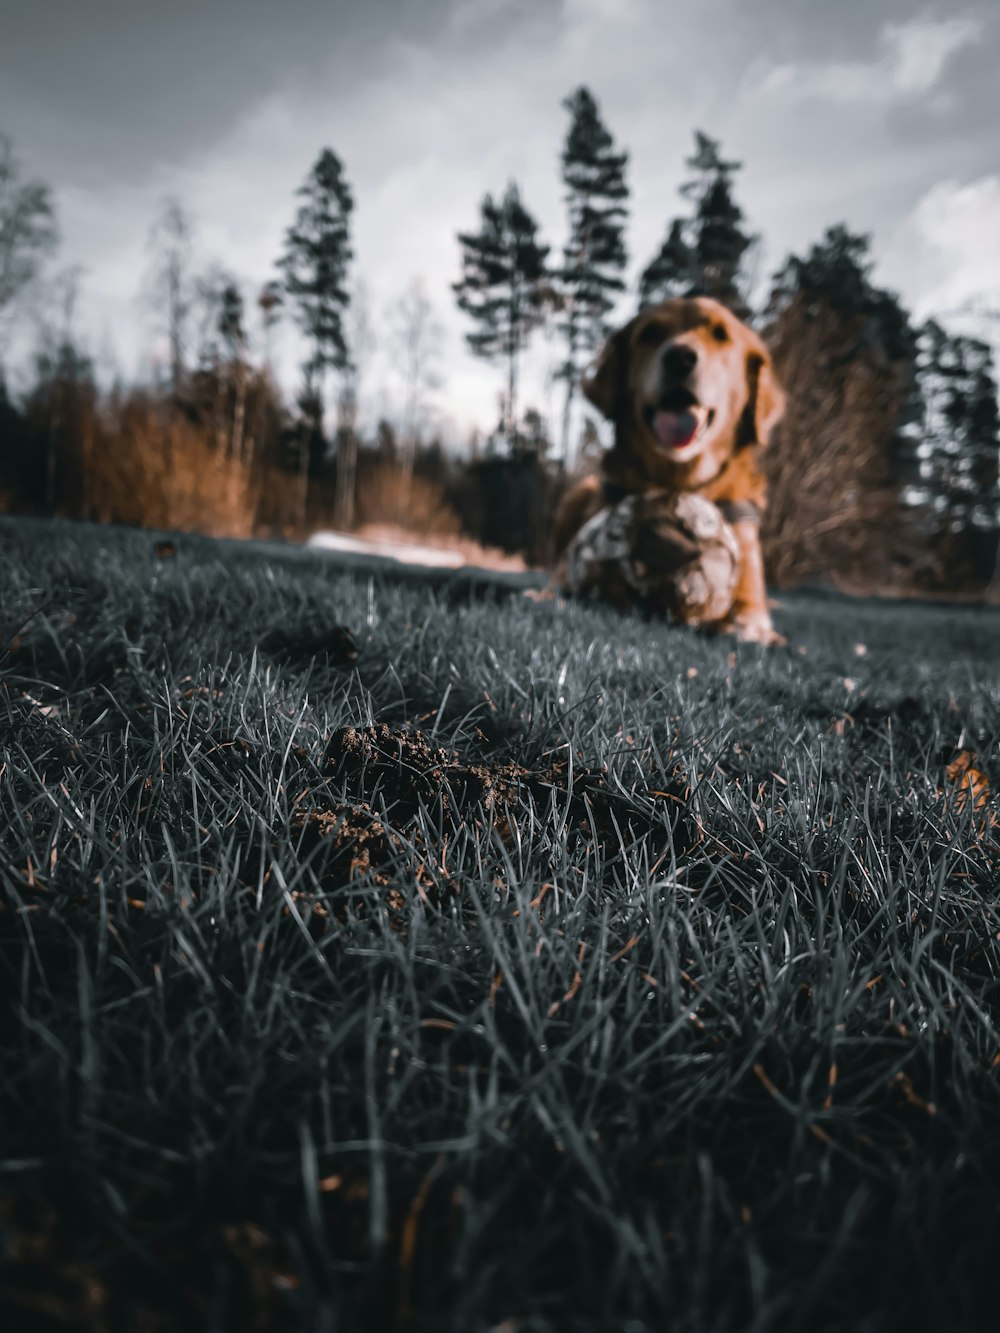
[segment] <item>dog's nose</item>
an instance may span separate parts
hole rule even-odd
[[[665,375],[669,378],[675,380],[683,380],[692,372],[698,359],[696,350],[688,345],[675,343],[667,346],[662,357],[662,364]]]

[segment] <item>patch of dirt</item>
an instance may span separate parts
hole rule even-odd
[[[394,729],[381,722],[369,728],[343,728],[334,733],[328,745],[323,766],[330,777],[348,781],[352,794],[368,801],[379,797],[394,821],[414,819],[421,808],[439,810],[453,822],[475,817],[478,805],[501,824],[529,799],[546,805],[555,790],[574,825],[588,829],[591,815],[599,830],[611,831],[614,796],[608,787],[606,770],[579,765],[572,768],[564,754],[552,759],[544,768],[532,770],[512,761],[499,764],[463,762],[455,753],[431,744],[420,729]]]
[[[347,916],[348,902],[353,909],[361,908],[360,898],[350,890],[374,886],[379,892],[379,897],[394,918],[404,911],[407,901],[399,884],[414,882],[421,897],[428,903],[439,907],[454,889],[448,875],[434,876],[427,872],[425,843],[418,829],[409,829],[405,838],[387,828],[383,820],[366,804],[337,803],[328,808],[300,811],[292,820],[292,830],[298,835],[300,855],[313,856],[318,845],[323,843],[320,878],[324,894],[319,896],[298,890],[291,895],[302,912],[311,934],[316,938],[325,932],[331,913],[342,920]]]
[[[541,813],[553,805],[565,822],[563,837],[605,840],[616,847],[623,832],[664,834],[663,806],[651,801],[649,808],[612,789],[605,770],[570,763],[563,753],[536,770],[517,763],[464,762],[456,753],[434,745],[419,729],[378,724],[367,728],[341,728],[330,738],[321,767],[330,782],[346,788],[343,796],[320,808],[303,809],[292,819],[302,855],[315,854],[324,891],[339,893],[366,885],[383,889],[383,900],[393,913],[406,906],[400,884],[413,882],[424,901],[438,905],[461,892],[461,869],[447,860],[448,839],[464,827],[489,823],[506,842],[516,837],[516,822],[530,802]],[[669,801],[670,821],[681,845],[694,845],[698,837],[687,809],[688,787],[679,770],[669,790],[646,794]],[[311,928],[320,928],[326,907],[313,896],[306,905],[321,918],[310,917]],[[428,830],[434,830],[434,846],[428,845]]]

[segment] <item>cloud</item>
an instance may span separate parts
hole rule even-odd
[[[869,61],[801,62],[773,66],[762,79],[761,92],[788,101],[825,100],[848,104],[884,104],[929,94],[937,85],[948,62],[956,52],[973,42],[982,33],[981,24],[970,16],[950,19],[923,18],[904,23],[884,25],[880,34],[880,52]]]
[[[976,180],[996,170],[988,130],[999,27],[984,14],[975,53],[964,51],[962,98],[955,98],[955,123],[921,124],[914,90],[930,87],[935,98],[957,72],[955,53],[980,30],[969,20],[907,22],[906,0],[848,0],[820,8],[814,0],[709,0],[688,10],[681,25],[666,24],[655,0],[489,0],[482,7],[458,0],[427,0],[438,21],[420,27],[423,0],[375,0],[370,32],[355,31],[348,11],[362,14],[361,0],[338,6],[337,41],[323,0],[295,0],[295,14],[327,13],[326,27],[305,25],[292,50],[276,41],[265,80],[250,78],[238,60],[213,68],[212,79],[250,91],[232,116],[203,116],[201,65],[174,95],[191,102],[199,133],[179,132],[165,147],[158,118],[141,99],[111,106],[134,139],[142,168],[86,120],[77,145],[65,105],[57,104],[61,152],[78,154],[78,170],[67,175],[36,159],[38,120],[25,112],[18,149],[55,188],[64,241],[57,263],[83,265],[78,332],[92,351],[106,347],[124,376],[146,372],[149,354],[160,356],[153,312],[141,296],[149,268],[148,231],[165,195],[175,194],[194,216],[197,267],[219,259],[238,276],[250,303],[273,271],[302,181],[325,143],[342,157],[355,197],[352,279],[366,282],[379,346],[365,374],[363,393],[373,411],[391,410],[400,382],[383,316],[414,277],[422,275],[446,331],[439,408],[450,415],[448,436],[461,443],[472,425],[492,427],[504,368],[473,358],[465,343],[469,322],[455,307],[450,285],[460,274],[456,231],[476,228],[483,194],[500,194],[513,176],[556,259],[567,228],[558,159],[568,121],[561,100],[582,82],[592,88],[616,142],[628,150],[631,212],[627,237],[631,283],[659,244],[669,219],[687,207],[677,195],[695,126],[721,139],[727,154],[747,163],[738,180],[738,198],[767,245],[764,273],[817,239],[825,226],[840,219],[875,236],[875,252],[895,256],[891,230],[909,216],[897,285],[908,305],[953,268],[933,245],[933,220],[913,213],[938,179]],[[521,363],[522,403],[540,406],[558,431],[562,389],[548,378],[561,346],[538,335]],[[294,392],[303,355],[298,335],[287,318],[270,341],[282,387]],[[800,83],[839,69],[857,93],[852,115],[834,98],[794,101]],[[779,50],[791,63],[787,97],[759,95]],[[377,24],[398,3],[412,21]],[[870,98],[872,83],[890,89],[894,106]],[[0,108],[17,100],[0,72]],[[912,134],[901,137],[887,110],[904,119]],[[631,292],[619,304],[618,317],[632,313]],[[268,29],[257,23],[251,34],[262,42]],[[974,248],[990,252],[991,236]]]
[[[557,257],[565,222],[557,160],[567,119],[559,101],[593,69],[602,74],[600,33],[609,25],[609,0],[582,0],[558,35],[550,32],[552,5],[532,6],[525,0],[492,0],[482,9],[457,6],[434,42],[416,42],[406,34],[388,37],[366,79],[294,82],[265,94],[227,132],[188,152],[183,161],[164,160],[135,183],[64,187],[57,192],[66,240],[62,256],[85,267],[81,316],[91,343],[107,338],[125,375],[144,372],[150,351],[162,359],[163,346],[153,344],[155,316],[140,294],[151,259],[145,247],[150,225],[166,196],[176,196],[194,219],[196,268],[217,257],[240,278],[251,302],[273,269],[297,204],[295,193],[325,142],[342,157],[357,205],[352,219],[353,275],[367,282],[376,330],[413,277],[424,276],[445,330],[444,367],[449,438],[462,440],[472,422],[492,427],[504,369],[472,357],[464,343],[469,321],[456,310],[449,284],[460,276],[456,231],[478,226],[480,200],[487,191],[498,196],[512,177]],[[521,363],[522,401],[558,411],[548,373],[560,350],[538,335]],[[381,338],[365,377],[365,395],[373,404],[392,400],[399,376],[387,339]],[[289,319],[271,339],[271,350],[282,385],[294,390],[303,346]],[[677,167],[686,145],[687,126],[677,126]],[[629,0],[625,12],[640,11],[646,0]],[[625,33],[619,39],[623,58],[630,47]]]
[[[880,276],[894,285],[906,285],[914,316],[919,320],[933,317],[961,332],[987,339],[1000,354],[1000,252],[995,243],[1000,231],[1000,175],[992,174],[964,184],[948,179],[931,186],[898,230],[887,251],[887,261],[880,268]]]
[[[908,24],[888,25],[884,31],[888,69],[893,87],[901,96],[919,96],[935,87],[948,61],[955,52],[974,41],[981,31],[979,23],[969,17],[934,21],[923,20]]]

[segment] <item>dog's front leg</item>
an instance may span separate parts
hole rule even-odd
[[[770,645],[784,645],[787,641],[774,630],[768,606],[762,556],[757,522],[752,519],[738,519],[731,524],[740,546],[741,556],[740,572],[730,612],[720,626],[722,631],[733,635],[740,640]]]

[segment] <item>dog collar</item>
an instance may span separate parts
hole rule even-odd
[[[759,525],[762,514],[761,507],[752,500],[731,501],[727,500],[716,500],[716,505],[727,522],[749,521]]]
[[[749,521],[759,525],[762,514],[761,506],[751,500],[716,500],[715,504],[727,522]],[[636,492],[618,483],[605,480],[602,483],[602,490],[605,501],[610,505],[615,505]]]

